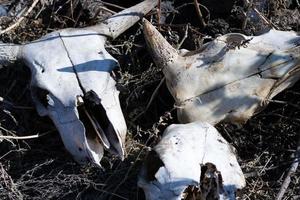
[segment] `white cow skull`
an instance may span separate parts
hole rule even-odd
[[[184,123],[198,120],[209,122],[215,124],[223,120],[239,123],[244,122],[257,112],[264,108],[271,98],[286,88],[291,86],[300,78],[299,74],[300,60],[300,37],[294,32],[288,32],[271,30],[264,34],[250,37],[236,33],[227,34],[219,37],[203,46],[200,50],[193,52],[182,50],[180,55],[147,20],[144,20],[144,32],[145,38],[154,60],[158,66],[163,67],[163,71],[166,78],[167,85],[176,102],[179,121]]]
[[[38,112],[42,116],[48,115],[53,121],[59,131],[64,144],[67,149],[79,163],[90,161],[98,165],[103,155],[103,147],[111,152],[116,154],[123,158],[124,156],[124,143],[127,130],[125,122],[120,106],[118,96],[119,92],[116,90],[115,81],[111,75],[112,70],[118,66],[118,62],[107,52],[104,46],[106,41],[109,37],[113,39],[117,37],[140,19],[143,15],[151,10],[156,5],[156,0],[147,0],[139,4],[114,15],[100,24],[90,27],[78,29],[64,29],[50,33],[38,40],[24,45],[4,44],[0,44],[0,64],[22,60],[30,69],[32,74],[31,83],[32,96]]]
[[[138,183],[139,187],[143,188],[147,200],[181,200],[184,190],[191,185],[197,186],[201,185],[200,189],[203,200],[205,199],[209,200],[214,199],[231,200],[235,199],[235,193],[237,189],[242,189],[245,185],[245,179],[235,156],[234,150],[218,132],[215,128],[207,123],[195,122],[187,124],[169,126],[164,133],[161,140],[153,149],[149,154],[140,174]],[[218,171],[202,171],[209,166],[215,166]],[[209,178],[212,181],[204,181]],[[214,193],[213,197],[208,196]]]

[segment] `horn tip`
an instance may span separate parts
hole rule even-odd
[[[154,27],[147,19],[143,18],[142,20],[143,26],[143,31],[145,35],[150,36],[154,35],[155,32]]]

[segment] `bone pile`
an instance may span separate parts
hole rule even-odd
[[[245,179],[237,162],[232,148],[218,132],[205,122],[214,125],[222,121],[228,121],[234,123],[244,123],[253,115],[262,110],[275,95],[294,84],[300,77],[299,71],[300,63],[300,37],[294,32],[290,32],[271,30],[259,36],[246,36],[242,34],[232,33],[221,36],[210,42],[205,44],[202,49],[192,52],[185,49],[178,51],[169,44],[150,22],[144,20],[144,33],[148,48],[157,66],[162,68],[168,88],[175,100],[177,107],[178,120],[186,125],[172,125],[164,133],[161,141],[150,153],[140,174],[139,185],[144,189],[147,200],[189,199],[205,199],[210,200],[214,199],[235,200],[237,191],[245,186]],[[154,167],[146,163],[154,160]],[[188,190],[188,195],[184,197],[184,190]],[[209,167],[214,170],[201,170]]]
[[[235,200],[237,191],[245,186],[245,178],[237,160],[235,150],[213,126],[223,121],[235,123],[244,123],[255,114],[264,109],[273,97],[299,80],[300,54],[300,36],[293,32],[270,30],[258,36],[247,36],[236,32],[220,36],[205,44],[201,49],[192,52],[184,49],[179,51],[172,47],[154,26],[144,18],[143,29],[148,49],[157,67],[162,68],[166,79],[167,86],[175,100],[180,124],[170,125],[163,134],[159,143],[150,151],[140,172],[138,184],[144,191],[147,200],[153,200],[206,199]],[[49,116],[57,127],[66,148],[78,163],[90,162],[99,166],[105,150],[124,159],[125,153],[125,139],[127,130],[119,100],[119,92],[116,88],[115,76],[111,73],[120,63],[107,52],[104,46],[107,40],[116,38],[155,7],[157,0],[147,0],[114,15],[97,25],[79,29],[64,29],[50,33],[35,41],[21,45],[0,43],[0,64],[5,65],[19,61],[24,62],[31,71],[31,87],[32,99],[40,116]]]

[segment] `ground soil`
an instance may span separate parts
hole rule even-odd
[[[170,124],[177,122],[173,99],[166,87],[165,83],[160,87],[149,109],[145,111],[148,102],[163,76],[160,68],[156,67],[146,49],[139,22],[117,39],[107,45],[107,49],[120,63],[120,69],[115,72],[120,78],[117,86],[121,92],[120,99],[129,130],[126,144],[127,156],[124,162],[107,154],[102,162],[103,170],[92,166],[79,166],[72,158],[65,149],[53,124],[47,117],[40,117],[34,108],[29,89],[30,71],[21,63],[10,66],[0,66],[0,96],[10,103],[0,102],[0,134],[22,136],[48,132],[46,136],[29,140],[0,140],[0,199],[131,199],[144,199],[142,191],[137,188],[137,175],[149,148],[156,144],[164,129]],[[249,120],[246,124],[240,126],[222,123],[216,126],[221,133],[237,150],[239,162],[247,178],[247,185],[240,198],[258,200],[275,199],[293,158],[299,136],[300,124],[300,82],[275,97],[276,102],[271,102],[266,109]],[[253,18],[243,27],[245,19],[243,14],[247,9],[243,1],[220,0],[216,1],[203,0],[201,9],[207,26],[202,27],[192,0],[188,1],[175,0],[172,4],[163,7],[160,30],[165,37],[176,47],[184,37],[187,24],[189,24],[187,37],[181,47],[191,50],[199,49],[202,44],[221,34],[232,32],[238,32],[250,35],[257,34],[269,26],[258,20]],[[95,9],[102,6],[117,12],[121,10],[113,6],[103,5],[98,1],[60,0],[43,0],[17,28],[0,36],[0,40],[7,42],[22,43],[36,39],[53,30],[70,27],[82,27],[94,24],[110,15],[107,11]],[[276,0],[264,1],[254,1],[260,12],[278,29],[300,31],[299,0]],[[300,168],[291,178],[291,183],[283,199],[300,199]],[[17,12],[30,5],[33,1],[7,0],[0,3]],[[126,8],[140,1],[118,0],[106,1]],[[0,24],[3,29],[13,23],[13,17],[0,17]],[[153,11],[147,17],[157,25],[157,12]],[[265,2],[261,8],[259,2]]]

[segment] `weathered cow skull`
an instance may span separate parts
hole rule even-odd
[[[294,32],[288,32],[271,30],[264,34],[250,37],[236,33],[227,34],[219,37],[203,46],[203,48],[195,52],[190,52],[184,49],[179,54],[148,21],[144,20],[144,33],[147,43],[155,62],[158,66],[163,67],[163,71],[166,78],[167,85],[177,104],[179,121],[184,123],[199,120],[208,122],[215,124],[222,120],[226,120],[237,123],[244,122],[257,112],[266,106],[270,99],[283,90],[291,86],[300,78],[299,74],[300,60],[300,37]]]
[[[76,161],[82,163],[90,161],[98,165],[103,155],[103,147],[111,152],[116,154],[123,158],[124,156],[124,142],[127,129],[120,105],[114,79],[111,74],[112,70],[118,66],[118,62],[106,51],[104,46],[106,41],[109,37],[113,39],[117,37],[140,19],[143,15],[151,10],[156,5],[156,0],[147,0],[139,4],[114,15],[100,24],[90,27],[78,29],[65,29],[53,32],[44,36],[40,39],[24,45],[4,44],[0,44],[0,64],[22,60],[30,69],[32,74],[31,83],[32,96],[38,112],[42,116],[48,115],[53,121],[59,131],[64,144],[68,151],[72,154]]]
[[[235,156],[234,150],[218,132],[215,128],[207,123],[195,122],[187,124],[169,126],[164,133],[160,142],[153,149],[149,154],[140,174],[138,184],[144,190],[147,200],[181,200],[184,190],[190,185],[199,186],[200,194],[203,200],[220,199],[226,199],[231,200],[235,199],[235,193],[237,189],[242,189],[245,185],[245,179]]]

